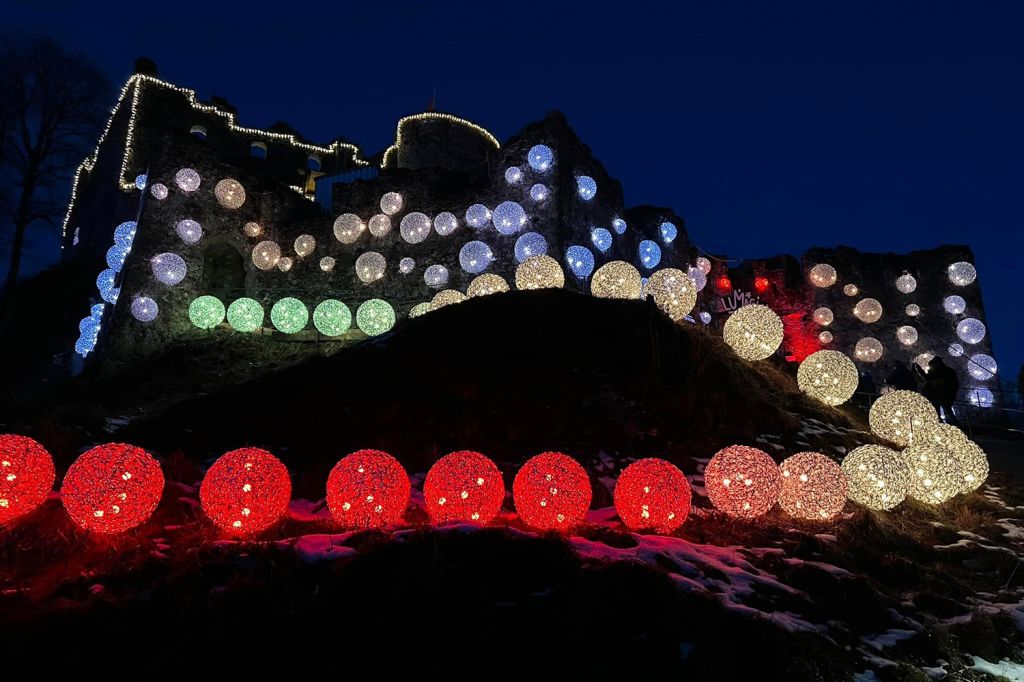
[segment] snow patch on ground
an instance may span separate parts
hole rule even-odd
[[[1012,682],[1024,682],[1024,665],[1012,662],[1005,659],[996,663],[989,662],[984,659],[974,656],[974,665],[969,669],[989,674],[994,676],[1006,678]]]
[[[313,564],[323,561],[330,561],[355,556],[358,552],[353,548],[344,546],[344,543],[353,533],[343,533],[341,534],[313,534],[275,542],[276,546],[290,548],[297,554],[304,563]]]
[[[861,640],[864,644],[878,651],[894,646],[901,641],[909,639],[917,634],[916,630],[898,629],[890,629],[883,633],[872,636],[861,637]]]

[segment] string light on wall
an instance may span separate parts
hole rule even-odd
[[[915,344],[918,339],[918,333],[915,327],[905,325],[897,328],[896,333],[896,337],[901,344],[908,346]]]
[[[517,238],[514,249],[515,258],[518,263],[522,263],[533,256],[546,255],[547,251],[547,242],[543,235],[537,232],[527,232]]]
[[[484,204],[472,204],[466,211],[465,216],[465,220],[468,225],[477,229],[485,228],[491,219],[491,212]]]
[[[390,216],[399,213],[403,207],[404,201],[402,195],[397,192],[386,192],[381,198],[379,204],[380,210],[385,214]]]
[[[690,512],[692,494],[688,480],[680,470],[668,461],[656,458],[646,458],[632,463],[622,470],[616,482],[613,495],[616,512],[625,525],[634,531],[651,530],[664,534],[671,533],[685,522]]]
[[[851,297],[858,295],[859,289],[856,285],[852,284],[848,284],[843,287],[843,292],[846,296]]]
[[[150,194],[157,200],[161,201],[167,198],[169,191],[165,184],[159,183],[155,183],[150,188]]]
[[[599,227],[593,227],[591,231],[591,240],[593,244],[600,252],[605,253],[611,248],[613,240],[611,234],[607,229]]]
[[[950,282],[957,286],[966,286],[971,284],[976,280],[977,274],[975,267],[969,263],[961,261],[954,263],[949,266],[947,271]]]
[[[260,303],[251,298],[243,297],[232,302],[228,307],[226,313],[227,320],[231,327],[237,331],[247,333],[254,332],[262,328],[265,315],[263,308]]]
[[[597,182],[590,176],[583,175],[576,178],[578,196],[585,201],[590,201],[596,196],[597,190]]]
[[[124,532],[145,522],[159,504],[164,488],[164,477],[158,462],[143,449],[128,444],[113,443],[96,446],[83,454],[68,468],[60,490],[60,497],[70,518],[82,529],[107,534]]]
[[[914,317],[918,316],[920,313],[920,307],[916,304],[908,304],[905,309],[905,313],[909,316]]]
[[[357,241],[366,228],[361,218],[354,214],[346,213],[339,216],[335,221],[333,227],[333,231],[336,238],[341,244],[351,244]]]
[[[433,225],[435,230],[439,236],[447,236],[455,232],[458,226],[458,220],[456,216],[449,212],[443,212],[434,217]]]
[[[326,256],[320,259],[319,264],[320,269],[324,272],[332,272],[336,265],[336,260],[332,257]]]
[[[814,322],[822,326],[828,326],[834,321],[834,315],[831,309],[827,307],[819,307],[814,311],[812,315]]]
[[[378,238],[385,236],[390,232],[392,227],[390,217],[385,214],[375,214],[368,222],[368,228],[371,235]]]
[[[499,233],[507,236],[518,233],[527,223],[527,215],[521,205],[513,201],[505,201],[498,205],[493,212],[492,221],[495,227]]]
[[[358,277],[362,282],[367,284],[375,282],[383,277],[386,269],[386,260],[383,255],[377,252],[369,251],[362,254],[356,259],[355,266],[355,270]]]
[[[473,240],[468,242],[460,249],[459,260],[462,269],[471,274],[478,274],[486,270],[490,265],[493,259],[493,255],[489,246],[485,242]]]
[[[527,158],[529,166],[535,171],[543,173],[550,169],[554,162],[554,154],[551,148],[542,144],[532,146],[528,153]]]
[[[430,310],[433,311],[451,305],[460,303],[467,300],[467,296],[459,291],[452,289],[446,289],[435,294],[430,304]]]
[[[314,308],[313,317],[313,325],[322,335],[330,337],[337,337],[342,335],[350,329],[352,321],[352,315],[347,305],[341,301],[334,299],[327,299],[322,301]]]
[[[655,302],[660,309],[674,321],[680,321],[693,310],[697,299],[697,291],[692,280],[680,270],[672,268],[664,268],[653,273],[644,287],[644,293],[653,297]]]
[[[963,472],[954,456],[929,444],[916,444],[908,447],[900,454],[910,473],[908,491],[909,496],[921,502],[934,505],[940,504],[959,494],[964,478]]]
[[[845,403],[853,396],[857,388],[859,376],[855,364],[842,352],[831,350],[822,350],[811,354],[802,361],[797,371],[797,381],[799,389],[814,398],[828,405],[835,406]]]
[[[244,224],[242,231],[245,236],[251,238],[257,238],[263,235],[263,228],[259,223],[250,221]]]
[[[251,258],[254,265],[261,270],[267,271],[277,267],[282,255],[279,245],[273,241],[268,240],[257,243],[252,249]]]
[[[569,268],[577,278],[584,279],[588,277],[592,274],[595,264],[594,257],[590,250],[580,245],[572,245],[567,249],[565,259]]]
[[[620,235],[625,234],[627,227],[627,222],[620,217],[616,216],[612,219],[612,227],[615,232]]]
[[[356,313],[356,324],[363,333],[369,336],[375,336],[387,332],[394,326],[396,318],[394,309],[390,304],[381,299],[370,299],[360,305]]]
[[[764,514],[778,501],[781,489],[781,471],[768,454],[756,448],[738,445],[732,445],[721,450],[713,456],[706,466],[704,474],[705,486],[709,499],[715,508],[729,516],[740,518],[755,518]]]
[[[912,293],[916,289],[917,285],[916,279],[908,273],[904,273],[896,279],[895,284],[897,289],[904,294]]]
[[[741,358],[751,361],[762,360],[772,355],[782,343],[784,332],[783,323],[777,314],[765,305],[751,304],[740,307],[727,319],[723,328],[723,339]]]
[[[161,283],[172,286],[179,284],[187,274],[187,267],[183,258],[177,254],[171,253],[162,253],[153,257],[150,262],[153,275]]]
[[[436,524],[451,521],[470,522],[486,524],[496,516],[504,500],[505,490],[501,474],[494,462],[479,452],[469,451],[459,451],[448,454],[437,461],[428,472],[423,485],[424,503],[431,518]]]
[[[51,455],[41,444],[30,438],[14,434],[2,434],[0,438],[0,524],[5,524],[13,519],[30,513],[43,504],[51,491],[55,477],[55,469]]]
[[[457,117],[450,114],[434,112],[425,112],[418,114],[404,117],[399,120],[396,129],[396,135],[394,144],[387,148],[382,156],[381,167],[387,167],[393,155],[398,152],[402,144],[402,132],[405,125],[411,122],[430,120],[439,120],[464,127],[474,132],[482,137],[496,148],[500,150],[500,145],[496,138],[488,131],[482,127],[469,121]]]
[[[175,230],[180,239],[187,244],[195,244],[202,238],[203,232],[201,225],[197,221],[190,219],[184,219],[176,223]]]
[[[854,449],[843,460],[841,466],[847,477],[849,498],[862,506],[875,510],[890,510],[899,505],[906,497],[910,481],[910,472],[899,453],[883,446],[868,444]]]
[[[987,380],[995,376],[997,372],[997,364],[994,358],[987,354],[979,353],[971,356],[968,363],[968,371],[973,378],[980,380]]]
[[[667,221],[660,224],[659,229],[663,240],[665,244],[670,244],[675,240],[678,234],[678,228],[672,223]]]
[[[427,285],[432,288],[441,288],[448,284],[449,276],[449,270],[443,265],[436,264],[428,267],[424,273],[424,280]]]
[[[246,199],[246,194],[242,185],[235,180],[230,178],[219,181],[215,187],[215,196],[220,205],[230,210],[236,210],[242,206]]]
[[[931,403],[918,392],[906,390],[896,390],[883,395],[873,403],[869,411],[869,422],[873,433],[902,447],[912,444],[915,434],[937,422],[937,413]]]
[[[660,263],[661,257],[661,249],[653,240],[642,240],[638,247],[638,256],[643,267],[650,269],[654,268]]]
[[[981,321],[975,318],[966,318],[958,323],[956,330],[958,337],[967,344],[976,344],[981,342],[984,338],[986,334],[986,327]]]
[[[870,324],[876,322],[881,318],[883,310],[879,301],[873,298],[863,298],[854,306],[853,315],[863,322]]]
[[[309,319],[308,309],[302,301],[293,297],[286,297],[275,302],[271,309],[271,321],[275,328],[284,334],[294,334],[304,329]]]
[[[837,273],[834,267],[828,264],[816,264],[808,271],[808,278],[812,285],[819,288],[828,288],[835,284],[837,280]]]
[[[832,343],[834,337],[832,333],[826,330],[819,333],[818,338],[820,343],[826,345]]]
[[[413,212],[404,216],[400,223],[400,233],[403,240],[410,244],[417,244],[422,242],[431,234],[432,222],[428,216],[420,212]]]
[[[506,292],[510,290],[508,283],[499,275],[491,273],[485,273],[473,279],[467,289],[467,296],[471,298],[476,297]]]
[[[360,450],[344,457],[335,465],[328,476],[326,492],[326,501],[333,517],[342,526],[349,529],[363,529],[380,528],[396,523],[401,520],[410,499],[411,487],[407,473],[398,460],[387,453],[377,450]]]
[[[133,317],[137,320],[144,323],[152,322],[158,316],[159,308],[156,302],[151,298],[147,296],[137,296],[133,298],[130,310]]]
[[[943,306],[946,312],[952,315],[962,314],[966,309],[966,302],[963,297],[956,295],[947,296],[943,301]]]
[[[205,515],[222,530],[234,536],[248,536],[264,531],[278,522],[285,515],[291,496],[291,481],[286,467],[280,460],[268,451],[258,448],[242,448],[226,453],[216,460],[203,477],[199,492],[200,504]]]
[[[591,295],[602,298],[625,299],[638,299],[641,294],[641,279],[639,271],[629,263],[624,261],[612,261],[601,266],[594,274],[591,281]]]
[[[199,329],[210,329],[220,324],[225,318],[225,308],[222,302],[218,298],[208,295],[204,295],[198,297],[191,302],[189,306],[188,313],[190,321]]]
[[[277,268],[282,272],[287,272],[291,270],[294,264],[293,258],[287,256],[283,256],[278,260]]]
[[[590,505],[592,493],[589,477],[585,469],[573,458],[558,452],[545,452],[531,458],[518,470],[513,483],[513,499],[517,513],[526,525],[539,530],[554,530],[566,532],[581,524]]]
[[[410,257],[405,257],[400,260],[399,269],[400,273],[404,275],[411,273],[414,269],[416,264],[414,259]]]
[[[824,455],[816,452],[800,452],[786,459],[779,466],[782,475],[779,502],[783,510],[791,516],[809,520],[831,520],[841,512],[846,502],[848,491],[847,478],[840,465]]]
[[[515,274],[515,284],[517,290],[531,290],[547,288],[560,288],[564,286],[564,274],[561,267],[555,259],[546,255],[539,255],[528,258],[517,267]]]
[[[881,358],[884,352],[884,348],[878,340],[872,337],[863,337],[856,342],[854,353],[857,359],[864,362],[875,362]]]
[[[198,189],[201,183],[201,178],[198,172],[191,168],[183,168],[175,173],[175,183],[179,190],[187,194],[194,192]]]
[[[519,184],[523,178],[523,171],[517,166],[511,166],[506,169],[504,175],[505,179],[508,184],[515,185]]]

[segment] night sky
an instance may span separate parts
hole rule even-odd
[[[119,86],[140,54],[156,60],[163,78],[196,89],[203,99],[217,93],[239,108],[241,124],[262,127],[283,119],[317,143],[343,135],[371,154],[391,143],[399,116],[424,110],[436,85],[438,109],[473,119],[503,140],[551,109],[559,109],[612,175],[622,181],[628,204],[669,205],[686,218],[690,238],[705,250],[750,258],[841,244],[873,251],[906,251],[962,242],[974,248],[995,350],[1003,379],[1015,379],[1024,354],[1020,293],[1024,167],[1024,2],[784,3],[720,3],[506,2],[364,2],[336,10],[330,2],[282,3],[273,14],[257,10],[262,3],[116,3],[6,2],[4,23],[15,30],[46,35],[88,56]],[[56,258],[56,237],[36,231],[28,267],[37,270]]]

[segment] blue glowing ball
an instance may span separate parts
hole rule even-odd
[[[649,269],[656,267],[660,263],[661,257],[661,249],[654,241],[648,240],[643,240],[638,247],[638,254],[643,267]]]
[[[586,278],[590,276],[594,269],[595,262],[594,257],[590,250],[585,247],[578,245],[571,245],[566,252],[566,262],[572,272],[579,278]]]
[[[137,230],[137,222],[133,221],[128,221],[120,224],[114,231],[114,242],[125,247],[126,249],[130,248]]]
[[[505,201],[498,205],[495,209],[492,216],[492,221],[498,232],[504,235],[512,235],[518,233],[525,225],[527,221],[526,213],[520,204],[512,201]]]
[[[577,189],[579,197],[586,201],[593,199],[597,192],[597,183],[591,176],[577,176]]]
[[[597,227],[592,229],[591,238],[593,244],[602,253],[607,252],[612,245],[613,238],[611,234],[606,228]]]
[[[625,233],[627,228],[627,223],[622,219],[617,217],[612,220],[612,226],[615,232],[621,235]]]
[[[459,255],[459,261],[462,268],[467,272],[473,274],[477,274],[484,271],[489,267],[493,257],[492,251],[488,245],[481,241],[469,241],[461,249]]]
[[[466,223],[472,227],[479,229],[484,228],[491,219],[491,212],[484,204],[474,204],[468,208],[465,214]]]
[[[667,221],[660,224],[660,231],[663,241],[668,244],[675,240],[678,234],[677,227],[672,223]]]
[[[549,195],[549,191],[546,185],[538,183],[532,186],[530,190],[530,198],[537,203],[545,201]]]
[[[96,280],[96,286],[101,295],[113,289],[116,277],[116,272],[111,269],[106,269],[99,274]]]
[[[141,174],[136,177],[134,184],[136,188],[140,190],[144,190],[148,182],[148,176],[145,174]]]
[[[105,307],[104,303],[98,303],[91,306],[90,311],[90,316],[98,318],[102,317]]]
[[[106,262],[109,268],[117,272],[121,271],[127,255],[127,250],[119,244],[115,244],[110,247],[106,253]]]
[[[548,246],[544,236],[536,232],[526,232],[517,239],[514,249],[515,257],[518,263],[522,263],[530,257],[542,255],[546,255]]]
[[[540,172],[546,172],[552,165],[554,161],[554,154],[550,147],[542,144],[539,144],[532,147],[528,153],[528,163],[533,170]]]
[[[75,352],[84,357],[93,351],[96,343],[95,339],[80,337],[75,344],[74,348]]]

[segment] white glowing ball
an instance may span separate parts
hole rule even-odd
[[[863,362],[875,362],[881,358],[884,352],[884,348],[878,340],[872,337],[863,337],[856,342],[854,354],[856,358]]]
[[[546,255],[548,246],[546,240],[543,235],[537,232],[527,232],[517,238],[514,248],[515,257],[518,263],[522,263],[532,257],[540,255]]]
[[[316,249],[316,240],[311,234],[302,234],[295,239],[293,244],[296,254],[300,257],[305,257],[311,254]]]
[[[584,176],[577,176],[577,192],[580,198],[585,201],[589,201],[595,197],[597,192],[597,183],[592,177],[583,175]]]
[[[910,482],[910,471],[898,452],[878,445],[870,444],[853,449],[844,459],[840,466],[847,477],[849,498],[855,502],[870,509],[879,510],[890,510],[899,505],[906,497]]]
[[[883,310],[879,300],[872,298],[863,298],[855,306],[853,310],[853,315],[863,322],[870,324],[876,322],[881,318]]]
[[[986,380],[991,378],[997,374],[997,364],[994,358],[987,354],[979,353],[971,356],[968,363],[968,370],[971,376],[979,380]]]
[[[819,288],[826,288],[835,284],[837,280],[837,273],[834,267],[828,264],[817,264],[810,269],[808,273],[808,278],[812,285]]]
[[[903,293],[908,294],[916,290],[917,283],[916,279],[908,273],[905,273],[897,278],[895,283],[898,290]]]
[[[956,295],[947,296],[943,301],[943,305],[946,312],[952,315],[962,314],[966,308],[966,302],[963,297]]]
[[[923,503],[935,505],[943,503],[961,492],[964,479],[964,472],[959,462],[953,453],[928,443],[913,444],[902,451],[901,456],[910,473],[908,492],[909,496]]]
[[[371,217],[368,222],[368,229],[371,235],[379,238],[388,234],[391,230],[392,226],[390,217],[382,212]]]
[[[253,264],[258,268],[262,270],[271,270],[277,266],[282,256],[281,250],[278,244],[273,241],[268,240],[260,242],[253,247],[251,257]]]
[[[161,201],[167,198],[169,192],[167,187],[163,184],[159,183],[154,183],[150,188],[150,192],[153,197]]]
[[[147,296],[136,296],[133,300],[131,306],[131,313],[134,318],[140,322],[147,323],[155,320],[159,312],[159,308],[156,302],[151,298]]]
[[[951,264],[948,268],[948,273],[949,279],[955,286],[966,286],[972,283],[976,280],[977,274],[975,267],[969,263],[961,261]]]
[[[917,329],[911,326],[905,325],[899,327],[896,331],[896,337],[901,344],[909,346],[917,342],[918,338],[918,334]]]
[[[812,315],[814,322],[822,326],[828,326],[834,321],[834,315],[831,309],[827,307],[819,307],[814,311]]]
[[[493,254],[489,246],[485,243],[481,241],[469,241],[460,250],[459,257],[459,261],[462,268],[467,272],[473,274],[478,274],[486,270],[490,265],[493,259]]]
[[[529,151],[527,157],[528,163],[533,170],[544,173],[551,167],[554,162],[554,154],[550,147],[542,144],[539,144],[532,147]]]
[[[963,346],[958,343],[953,343],[948,346],[947,350],[950,355],[954,357],[959,357],[963,355],[965,351]]]
[[[505,292],[509,291],[510,287],[503,277],[499,275],[491,273],[485,273],[474,278],[469,285],[467,289],[467,296],[471,298]]]
[[[826,345],[831,343],[834,339],[833,334],[827,330],[819,333],[818,338],[820,343]]]
[[[355,266],[357,277],[364,283],[368,284],[381,279],[384,275],[386,267],[386,260],[384,256],[377,252],[370,251],[362,254],[356,259]]]
[[[484,204],[473,204],[465,211],[465,220],[467,224],[474,228],[481,229],[487,226],[491,219],[491,212]]]
[[[822,350],[811,354],[802,361],[797,371],[797,382],[800,390],[812,397],[830,406],[835,406],[845,403],[854,395],[858,384],[858,372],[854,363],[842,352],[831,350]]]
[[[524,175],[521,169],[517,166],[511,166],[506,169],[504,175],[506,182],[513,185],[519,184],[522,180]]]
[[[518,290],[532,290],[546,288],[561,288],[564,284],[564,273],[557,260],[547,255],[532,256],[518,266],[515,273],[515,285]]]
[[[653,272],[644,288],[644,293],[653,297],[656,305],[674,321],[680,321],[693,310],[697,299],[697,291],[695,285],[688,275],[677,269],[667,268]]]
[[[405,257],[400,260],[399,266],[399,270],[401,274],[408,274],[412,272],[415,267],[415,260],[410,257]]]
[[[539,203],[545,201],[549,195],[549,191],[546,185],[538,183],[532,186],[529,193],[532,201]]]
[[[380,209],[384,214],[391,215],[397,214],[403,208],[403,199],[402,195],[396,192],[388,192],[383,195],[379,203]]]
[[[344,244],[352,244],[358,239],[365,229],[365,226],[361,218],[354,214],[346,213],[339,216],[335,221],[333,227],[334,234],[337,240]]]
[[[251,238],[257,238],[263,234],[263,228],[258,222],[246,222],[242,230],[244,235]]]
[[[920,307],[916,304],[908,304],[905,309],[905,313],[909,316],[914,317],[918,316],[920,313]]]
[[[925,372],[929,372],[929,362],[935,357],[935,353],[929,350],[922,353],[915,357],[914,363],[921,367]]]
[[[784,332],[783,323],[777,314],[765,305],[751,304],[740,307],[727,319],[723,329],[723,337],[726,343],[742,358],[749,361],[762,360],[772,355],[782,343]]]
[[[856,296],[859,292],[859,288],[853,284],[848,284],[844,286],[843,291],[844,294],[850,297]]]
[[[244,188],[238,181],[228,178],[218,182],[215,187],[215,195],[221,206],[230,210],[235,210],[241,207],[244,203],[246,199],[246,194]]]
[[[336,265],[336,260],[332,257],[326,256],[320,259],[319,265],[320,269],[325,272],[333,271]]]
[[[504,235],[512,235],[518,233],[526,224],[527,220],[527,216],[525,211],[520,204],[512,201],[505,201],[498,205],[495,209],[492,216],[492,221],[498,232]]]
[[[689,266],[687,269],[687,274],[693,281],[698,292],[702,291],[707,286],[707,274],[698,266]]]
[[[277,267],[281,272],[287,272],[291,270],[294,264],[293,258],[285,256],[280,258],[278,262]]]
[[[706,275],[711,272],[712,266],[710,260],[704,257],[698,257],[695,261],[697,267]]]
[[[449,212],[443,212],[436,215],[433,222],[435,231],[441,236],[446,236],[451,234],[458,228],[458,220],[456,216]]]
[[[413,212],[404,216],[400,223],[400,233],[403,240],[411,244],[417,244],[422,242],[430,235],[432,227],[432,221],[427,215],[421,212]]]
[[[873,403],[869,411],[869,423],[873,433],[898,445],[904,447],[914,442],[915,436],[927,427],[934,425],[938,420],[937,412],[930,402],[919,393],[907,390],[896,390],[883,395]]]
[[[186,263],[182,257],[174,253],[161,253],[151,259],[151,267],[154,277],[160,282],[167,285],[176,285],[182,281],[186,275],[187,271]]]
[[[182,192],[189,193],[196,191],[199,187],[201,183],[200,175],[194,169],[188,168],[181,168],[175,175],[175,183]]]
[[[638,299],[642,291],[641,277],[639,271],[630,263],[623,261],[612,261],[603,265],[595,271],[591,280],[591,294],[601,298],[626,299]]]
[[[443,265],[436,264],[428,267],[424,273],[424,280],[427,285],[432,288],[440,288],[446,285],[449,279],[449,270]]]
[[[982,341],[986,334],[986,327],[981,321],[975,318],[966,318],[958,323],[956,330],[958,337],[967,344],[976,344]]]
[[[699,316],[702,323],[706,325],[710,323],[712,318],[711,314],[706,311],[702,311]]]
[[[456,290],[451,289],[447,289],[439,292],[434,296],[430,304],[431,311],[433,311],[449,305],[460,303],[467,300],[467,296]]]

